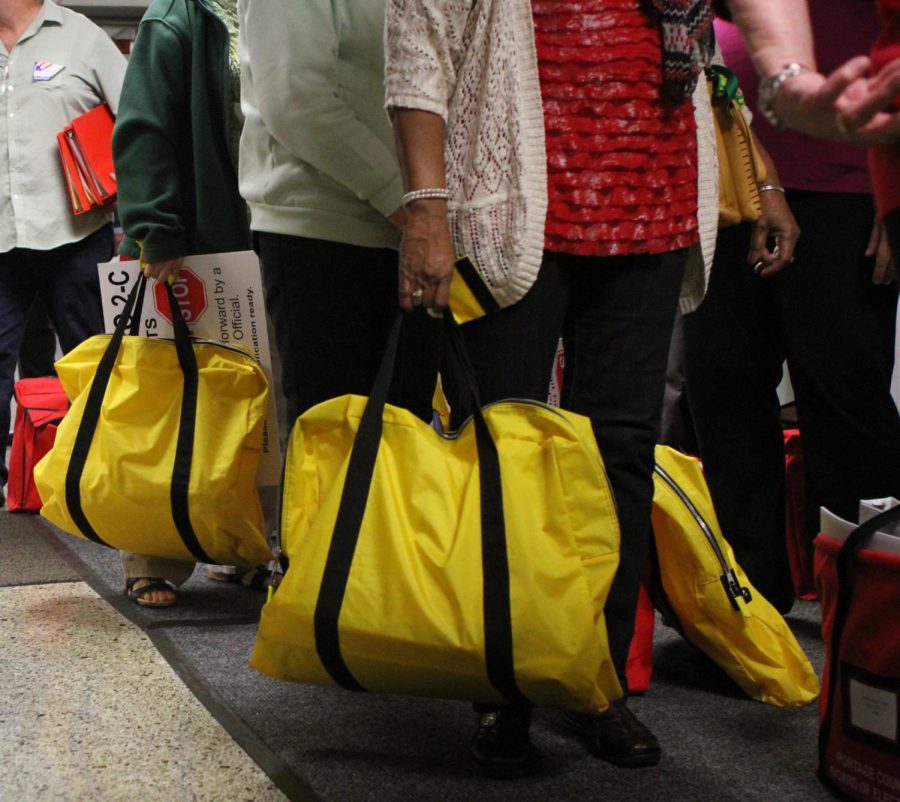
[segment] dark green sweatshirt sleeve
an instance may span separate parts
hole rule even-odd
[[[141,24],[133,45],[124,81],[113,137],[113,153],[118,185],[118,211],[125,237],[120,253],[135,255],[135,243],[142,242],[145,260],[152,263],[187,255],[184,193],[181,184],[180,160],[190,157],[191,147],[186,95],[186,58],[190,45],[168,23],[155,19],[145,19]]]

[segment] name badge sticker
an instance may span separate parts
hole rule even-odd
[[[33,81],[49,81],[62,71],[66,66],[45,61],[35,61],[33,69]]]

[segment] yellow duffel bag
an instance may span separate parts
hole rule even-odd
[[[53,449],[35,466],[34,477],[43,505],[40,514],[67,532],[117,549],[153,556],[220,564],[253,565],[271,559],[256,484],[268,390],[266,376],[253,358],[242,350],[206,341],[192,341],[183,318],[174,315],[175,341],[124,335],[133,309],[139,310],[146,279],[138,277],[113,335],[99,335],[88,339],[60,359],[55,367],[72,406],[58,428]],[[179,308],[167,284],[171,309]]]
[[[750,583],[721,532],[699,460],[664,446],[657,446],[652,520],[664,596],[685,638],[699,648],[716,663],[752,698],[778,706],[797,706],[807,704],[817,697],[819,688],[816,674],[803,650],[781,615]]]
[[[404,409],[386,404],[400,327],[399,317],[370,398],[346,395],[314,406],[296,421],[289,444],[283,487],[281,539],[290,566],[263,612],[250,666],[276,678],[362,690],[471,700],[488,703],[525,703],[599,713],[622,694],[609,654],[603,608],[618,563],[619,533],[614,504],[588,419],[535,402],[500,402],[480,410],[453,435],[443,435]],[[447,335],[451,349],[462,349],[458,330],[448,321]],[[469,369],[465,379],[474,399],[478,395]]]

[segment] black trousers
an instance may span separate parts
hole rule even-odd
[[[559,337],[563,337],[566,357],[561,406],[590,417],[617,503],[622,540],[621,560],[605,610],[613,663],[625,688],[625,666],[634,628],[638,590],[648,554],[653,490],[652,475],[665,380],[668,350],[685,261],[684,250],[665,255],[599,258],[547,254],[535,285],[520,303],[462,327],[484,403],[515,396],[545,400]]]
[[[111,224],[102,227],[82,240],[45,251],[17,248],[0,254],[0,436],[5,446],[10,423],[10,409],[16,365],[26,330],[26,321],[36,299],[40,299],[57,334],[64,354],[89,337],[103,332],[104,326],[99,286],[98,263],[110,261],[114,253],[114,240]],[[5,457],[0,457],[0,484],[5,484],[7,476]]]
[[[897,208],[887,214],[884,219],[884,223],[892,255],[895,265],[900,265],[900,208]]]
[[[298,415],[319,402],[350,393],[368,396],[385,350],[388,334],[398,311],[398,257],[396,251],[269,233],[256,233],[255,240],[261,260],[268,313],[272,319],[282,363],[282,374],[289,428]],[[424,420],[431,421],[433,397],[440,358],[441,323],[418,310],[406,318],[390,398],[392,403],[409,409]]]
[[[811,543],[818,530],[820,505],[850,520],[856,519],[859,498],[900,494],[900,419],[889,393],[897,288],[872,285],[872,260],[863,256],[875,217],[869,196],[791,191],[787,199],[802,231],[794,263],[769,280],[756,277],[747,263],[749,225],[721,231],[707,296],[697,311],[684,317],[686,380],[693,422],[718,518],[738,560],[760,592],[783,610],[793,599],[787,565],[784,535],[784,453],[777,388],[781,378],[783,359],[787,360],[795,396],[805,455],[807,496],[805,530]]]

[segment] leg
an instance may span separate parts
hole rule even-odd
[[[653,484],[654,449],[658,438],[670,342],[684,266],[685,251],[670,254],[602,259],[568,258],[564,264],[571,288],[571,303],[564,334],[566,361],[562,406],[590,417],[617,503],[622,538],[621,559],[605,610],[613,662],[625,687],[625,665],[633,631],[639,586],[648,554]]]
[[[562,281],[559,267],[553,255],[547,255],[535,283],[523,299],[516,304],[465,325],[462,329],[467,352],[474,370],[482,402],[486,404],[505,398],[526,398],[546,401],[555,355],[561,332],[568,292]],[[455,419],[465,419],[470,412],[467,399],[461,398],[452,374],[445,377],[448,395]]]
[[[884,218],[884,224],[891,252],[895,265],[900,264],[900,207],[888,213]]]
[[[707,294],[699,309],[684,318],[688,393],[705,473],[722,532],[734,551],[738,563],[747,573],[754,587],[780,610],[787,611],[794,601],[785,545],[784,452],[777,387],[781,379],[783,358],[777,328],[777,317],[771,300],[771,281],[754,275],[745,258],[749,249],[750,226],[744,225],[721,230]]]
[[[262,233],[257,235],[265,277],[267,306],[274,324],[282,361],[288,420],[292,421],[303,411],[324,400],[349,393],[368,395],[385,350],[388,333],[397,314],[397,252],[319,240]],[[439,354],[440,323],[419,310],[404,321],[404,331],[390,399],[425,419],[430,420]]]
[[[10,405],[12,400],[16,366],[25,329],[26,316],[36,293],[33,271],[35,251],[23,249],[14,249],[0,255],[0,488],[6,484],[8,473],[6,463],[6,451],[10,426]]]
[[[177,599],[174,587],[179,586],[189,579],[195,567],[194,562],[160,558],[125,552],[121,552],[126,584],[126,591],[137,604],[148,607],[167,607],[175,603]],[[144,587],[165,583],[151,589],[140,592]]]
[[[61,350],[66,353],[85,340],[104,331],[97,265],[110,260],[114,254],[114,242],[111,223],[102,227],[79,242],[67,244],[51,251],[43,252],[38,267],[37,275],[40,282],[40,293],[60,342]]]
[[[56,337],[50,322],[44,305],[40,298],[36,298],[27,316],[23,341],[20,349],[18,366],[20,378],[41,377],[55,375],[54,366],[54,359],[56,347]]]
[[[626,662],[634,628],[640,583],[649,554],[653,485],[654,449],[658,439],[669,351],[686,253],[682,251],[667,254],[599,259],[568,257],[563,264],[572,295],[564,332],[566,363],[562,397],[562,406],[590,417],[616,501],[621,531],[620,563],[604,610],[612,660],[627,698]],[[568,725],[587,738],[589,748],[596,756],[620,766],[635,768],[655,765],[662,755],[657,739],[632,713],[623,698],[601,716],[567,714],[564,719]]]
[[[696,437],[689,407],[685,373],[685,340],[683,316],[679,311],[676,316],[668,358],[659,441],[660,443],[691,454],[697,454]]]
[[[896,288],[871,287],[872,261],[864,256],[875,212],[870,197],[861,195],[793,191],[788,195],[791,207],[803,232],[794,263],[772,279],[795,394],[805,457],[807,489],[806,530],[811,542],[818,530],[818,510],[821,505],[843,517],[855,521],[859,499],[900,494],[900,417],[889,393],[889,377],[879,345],[882,337],[870,303],[872,291],[885,290],[896,299]]]
[[[561,332],[566,295],[556,263],[548,256],[542,267],[536,283],[519,303],[461,327],[467,352],[474,369],[482,402],[487,403],[509,397],[546,399],[556,350]],[[521,707],[476,705],[480,722],[470,750],[480,769],[491,776],[515,777],[540,770],[541,762],[531,743],[528,735],[531,718],[531,708]],[[442,373],[443,385],[451,407],[455,426],[470,414],[469,398],[461,396],[459,385],[450,371]]]

